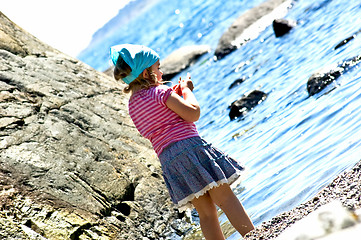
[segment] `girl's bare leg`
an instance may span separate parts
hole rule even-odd
[[[243,236],[249,232],[254,229],[254,226],[239,200],[233,192],[228,184],[222,184],[221,186],[212,189],[208,192],[210,196],[214,203],[218,205],[224,212],[235,229]]]
[[[223,240],[225,239],[220,226],[217,214],[217,211],[216,206],[208,193],[207,193],[197,198],[195,198],[192,202],[193,205],[196,209],[199,215],[200,223],[203,234],[206,240]]]

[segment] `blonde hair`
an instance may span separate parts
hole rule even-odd
[[[157,75],[151,70],[151,67],[146,68],[146,69],[150,77],[150,79],[146,79],[144,78],[142,73],[134,80],[127,86],[122,90],[126,93],[134,92],[136,90],[145,89],[161,84],[163,84],[163,81],[159,82],[157,79]],[[114,71],[114,77],[117,81],[126,77],[130,74],[132,70],[128,64],[120,57],[119,57],[115,66]]]

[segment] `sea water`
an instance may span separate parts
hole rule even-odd
[[[263,2],[260,0],[247,1],[213,0],[202,1],[188,0],[176,1],[160,0],[152,3],[150,8],[125,25],[114,26],[110,34],[91,45],[78,57],[100,71],[110,67],[108,50],[111,45],[123,43],[143,44],[157,50],[162,59],[181,46],[207,44],[212,48],[211,53],[205,55],[195,64],[174,78],[190,73],[195,86],[194,92],[201,106],[201,118],[196,124],[201,136],[243,163],[248,168],[243,181],[236,190],[237,196],[242,202],[253,221],[257,225],[310,199],[340,173],[350,168],[361,159],[361,71],[357,66],[349,70],[323,91],[310,97],[306,88],[307,80],[311,74],[322,68],[361,54],[361,34],[342,47],[334,50],[335,46],[341,41],[357,32],[361,27],[361,5],[359,1],[325,0],[295,0],[284,18],[296,21],[298,25],[282,38],[275,38],[271,24],[255,38],[221,60],[214,61],[214,51],[223,32],[231,25],[233,21],[247,10]],[[259,90],[268,94],[267,99],[247,113],[243,118],[231,121],[228,115],[228,107],[232,102],[253,90]],[[244,82],[234,88],[228,89],[232,82],[240,78],[245,78]],[[239,239],[240,235],[236,233],[227,239]],[[223,214],[220,218],[221,223],[227,221]]]

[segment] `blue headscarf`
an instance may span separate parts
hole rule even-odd
[[[125,83],[130,84],[134,80],[147,68],[151,66],[155,63],[160,59],[159,55],[153,50],[145,46],[141,45],[125,44],[113,46],[110,49],[110,55],[113,63],[115,66],[119,56],[129,65],[132,70],[130,74],[126,77],[122,79]]]

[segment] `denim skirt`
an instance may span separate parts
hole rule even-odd
[[[236,181],[241,175],[244,168],[241,164],[216,148],[212,146],[203,139],[199,137],[193,137],[173,143],[172,143],[163,150],[159,157],[161,163],[164,179],[172,201],[181,212],[193,207],[191,203],[192,200],[201,196],[211,189],[225,183],[230,185]]]

